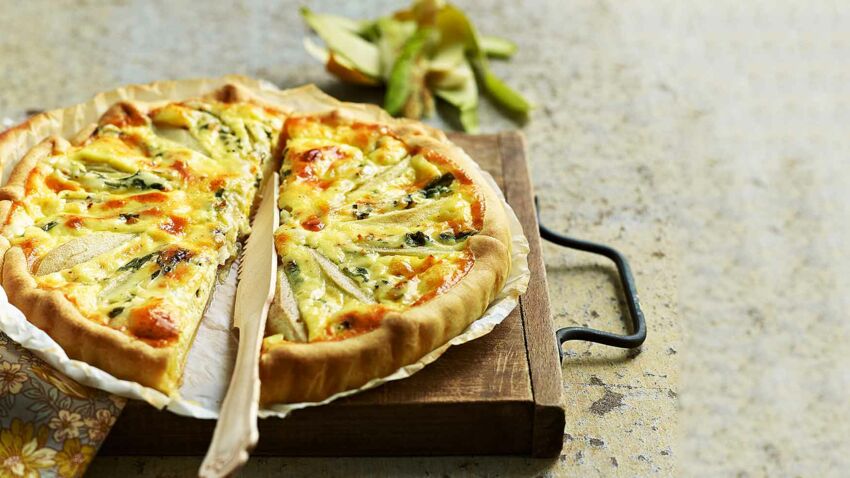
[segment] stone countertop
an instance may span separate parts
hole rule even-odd
[[[519,457],[352,458],[253,458],[243,476],[310,475],[472,475],[631,476],[688,474],[705,475],[827,475],[850,466],[849,371],[842,364],[850,337],[847,290],[850,169],[847,165],[850,100],[848,10],[827,2],[709,2],[641,1],[622,4],[600,0],[526,1],[459,1],[483,31],[515,39],[521,50],[510,63],[494,62],[496,71],[538,105],[525,127],[532,175],[546,225],[569,234],[615,245],[630,257],[649,326],[649,337],[640,354],[581,343],[569,343],[563,367],[567,420],[561,459],[537,460]],[[40,0],[7,5],[0,19],[0,116],[18,117],[28,110],[68,106],[117,85],[173,78],[241,73],[265,78],[285,88],[312,81],[343,99],[376,100],[380,94],[340,86],[304,53],[300,41],[305,32],[294,1],[204,2],[202,9],[187,1],[132,2],[71,0],[62,2]],[[544,247],[555,324],[624,329],[608,264],[588,255]],[[100,457],[92,465],[89,476],[187,476],[196,472],[199,458]],[[403,6],[405,1],[335,2],[305,1],[315,10],[368,17]],[[483,132],[517,128],[485,101],[480,113]]]

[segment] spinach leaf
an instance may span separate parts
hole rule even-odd
[[[147,189],[164,190],[164,185],[157,183],[147,183],[140,178],[134,178],[131,183],[131,186],[138,189]]]
[[[372,211],[372,207],[367,204],[354,204],[352,207],[354,210],[353,214],[357,220],[365,219],[369,217]]]
[[[414,233],[406,233],[404,239],[404,243],[410,247],[420,247],[425,245],[430,242],[430,238],[425,234],[422,231],[418,231]]]
[[[147,172],[138,171],[132,175],[121,178],[117,178],[111,181],[104,181],[105,186],[115,189],[134,189],[145,190],[152,189],[161,191],[166,189],[164,182],[154,174]]]
[[[369,278],[369,273],[368,269],[361,267],[357,267],[353,268],[346,268],[342,270],[346,275],[355,280],[359,278],[364,282],[368,282]]]
[[[300,268],[298,264],[294,261],[290,260],[284,264],[284,271],[288,279],[292,285],[298,284],[303,280],[300,274]]]
[[[134,271],[138,270],[151,259],[154,255],[158,255],[158,252],[153,252],[133,259],[118,269],[120,271]]]
[[[455,178],[452,173],[446,173],[428,183],[423,190],[424,195],[428,198],[431,198],[437,195],[449,192],[452,184]]]
[[[161,252],[158,256],[156,262],[160,266],[162,273],[167,274],[171,272],[180,262],[188,261],[194,254],[189,250],[181,248],[173,248]]]
[[[458,242],[463,240],[472,235],[476,234],[476,231],[462,231],[455,233],[449,231],[443,232],[438,235],[442,241],[447,242]]]

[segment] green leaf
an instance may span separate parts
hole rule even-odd
[[[118,268],[118,271],[126,271],[128,270],[133,271],[137,270],[153,258],[154,255],[158,255],[158,252],[152,252],[143,256],[137,257],[131,260],[122,266]]]
[[[413,84],[411,77],[417,58],[427,43],[431,30],[424,28],[417,31],[404,45],[389,75],[384,107],[390,114],[395,115],[399,114],[413,91]]]
[[[479,36],[480,46],[486,56],[501,58],[509,58],[515,54],[518,49],[517,45],[510,40],[504,38],[493,36]]]
[[[330,50],[337,55],[346,58],[357,70],[371,77],[380,77],[380,56],[377,46],[362,38],[356,33],[349,29],[350,25],[339,21],[339,17],[314,13],[303,6],[300,11],[307,24],[324,40]]]

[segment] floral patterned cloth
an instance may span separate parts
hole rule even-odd
[[[102,391],[82,386],[61,374],[0,332],[0,478],[13,477],[78,477],[82,475],[122,410],[126,400]]]

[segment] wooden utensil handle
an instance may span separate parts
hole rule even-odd
[[[277,198],[278,176],[274,173],[263,189],[262,200],[254,221],[251,235],[246,244],[240,264],[240,271],[234,308],[234,323],[240,332],[238,352],[231,380],[220,410],[220,414],[209,449],[199,472],[200,476],[207,478],[226,476],[234,472],[248,460],[249,452],[256,444],[259,437],[257,417],[260,390],[259,369],[259,359],[267,315],[272,301],[275,282],[276,259],[273,236],[278,223],[276,204]],[[242,274],[243,269],[251,274]]]
[[[200,477],[216,477],[228,475],[248,461],[250,451],[256,444],[259,437],[256,420],[246,420],[243,413],[222,413],[217,424],[210,447],[199,473]],[[240,329],[239,346],[234,370],[251,370],[251,373],[234,373],[222,406],[222,410],[227,410],[235,404],[240,404],[245,407],[251,407],[250,416],[257,417],[259,391],[258,362],[262,336],[255,331],[259,321],[249,321],[244,330]],[[268,314],[268,304],[262,314]]]

